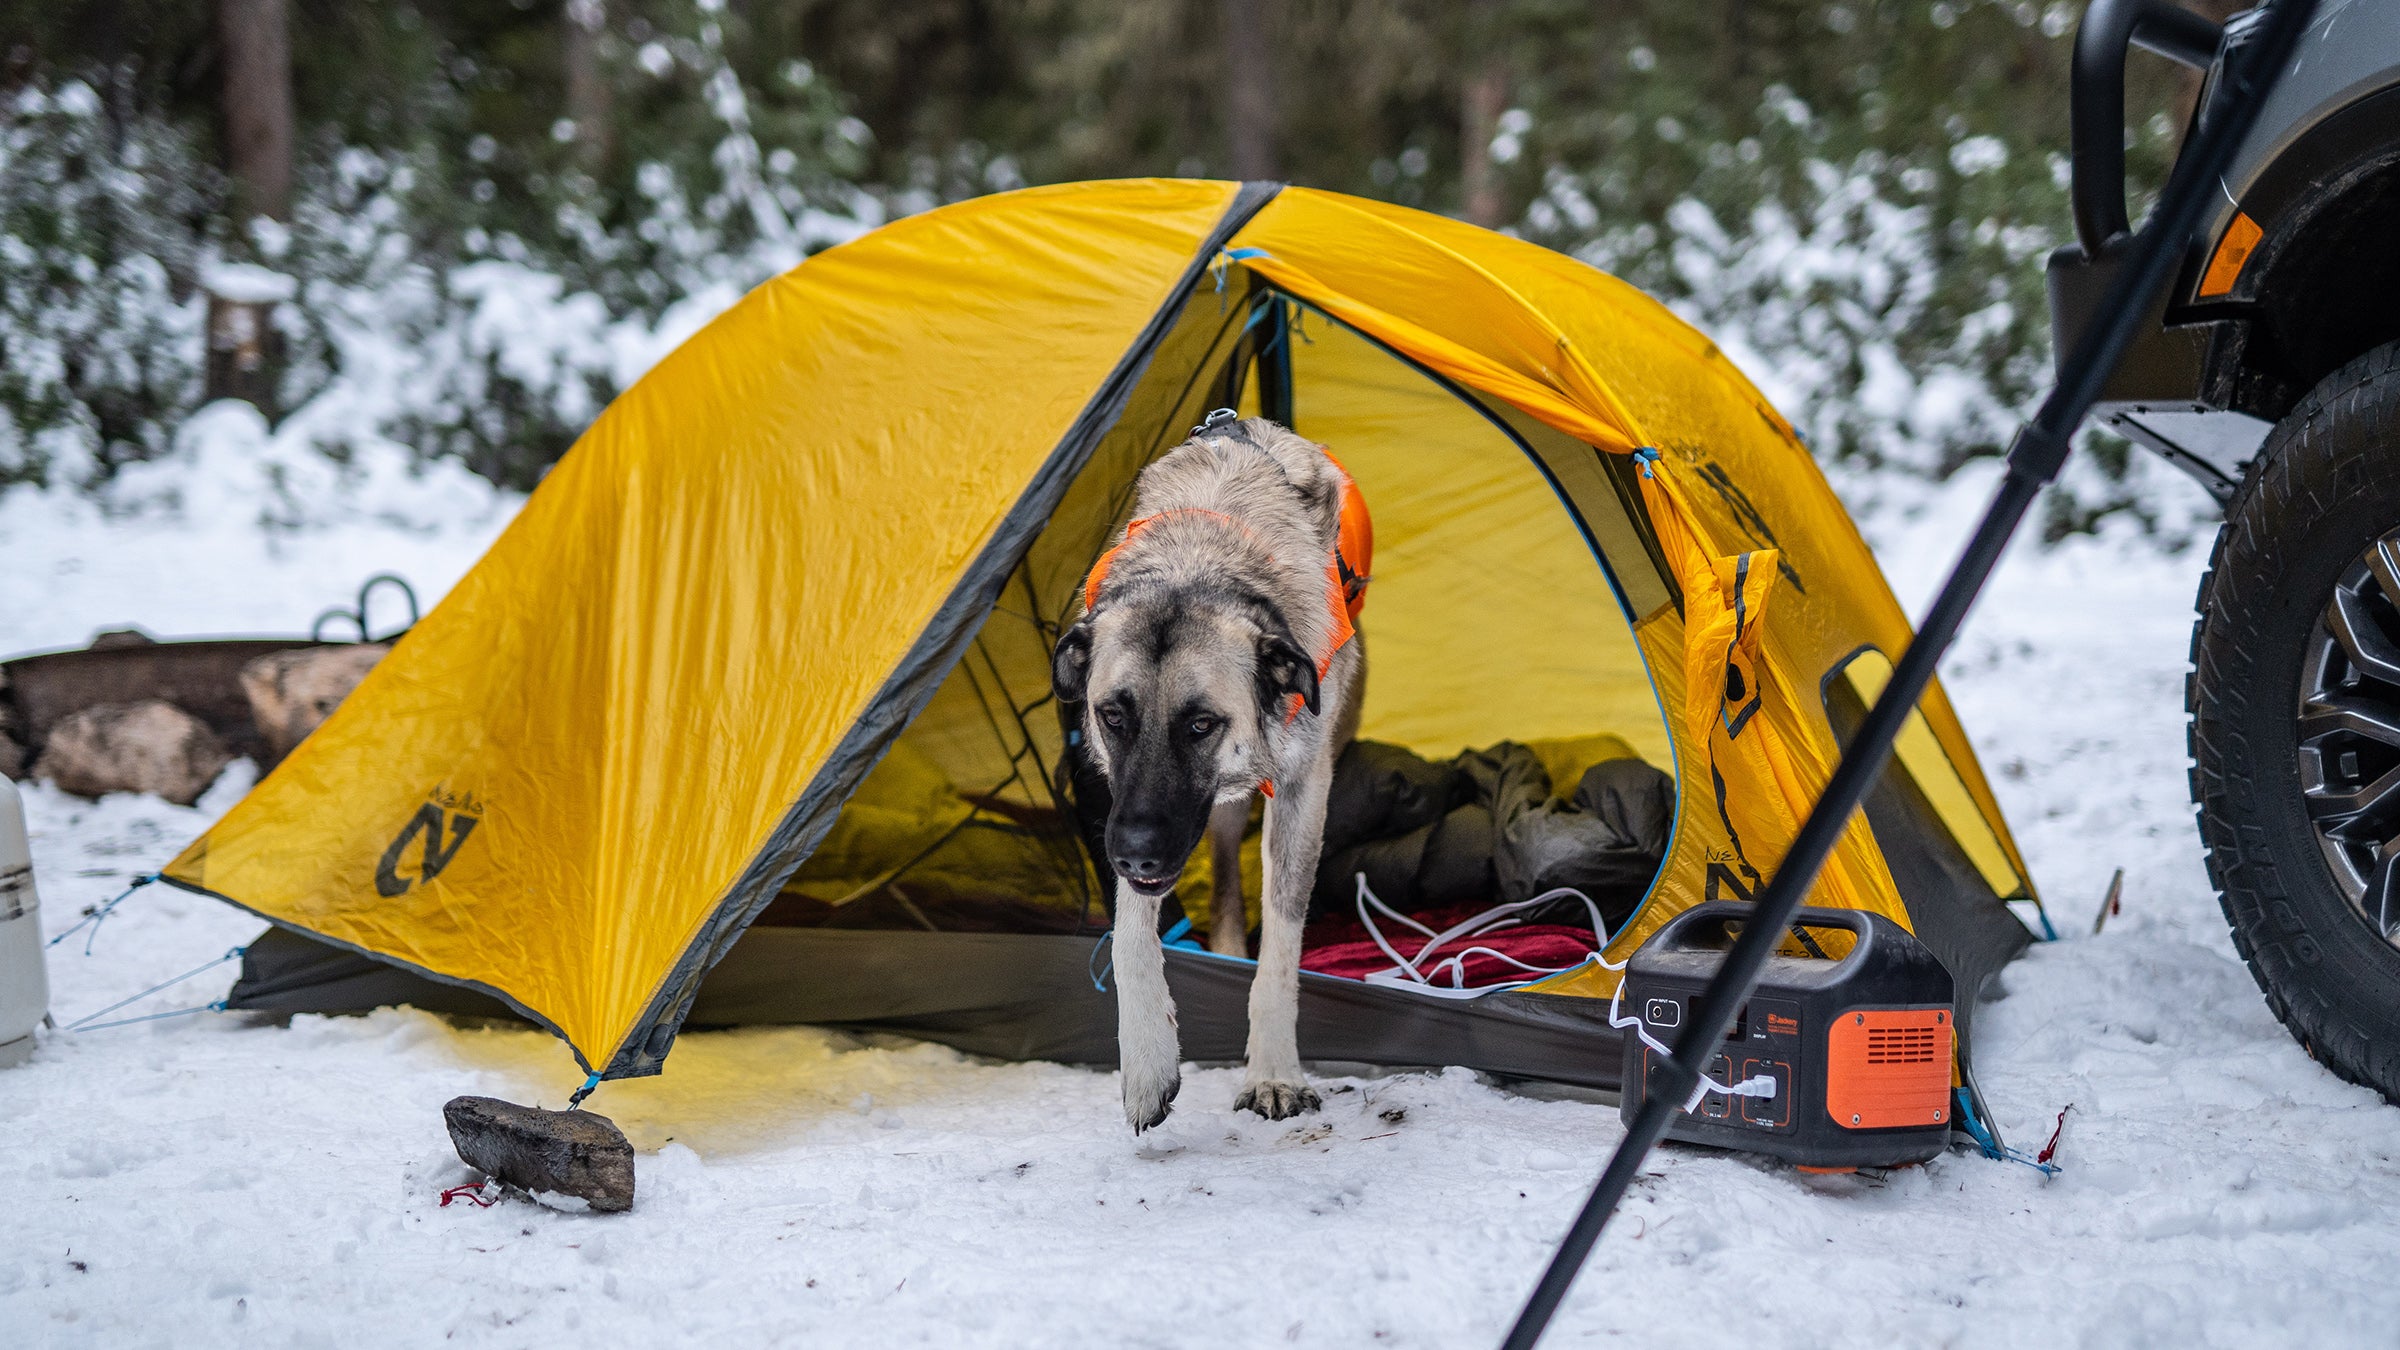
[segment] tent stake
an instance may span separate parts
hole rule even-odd
[[[2108,918],[2120,911],[2124,877],[2124,868],[2116,869],[2100,905],[2092,930],[2094,936],[2101,933]]]
[[[1694,1007],[1671,1055],[1655,1061],[1640,1110],[1503,1342],[1504,1350],[1533,1350],[1641,1166],[1691,1092],[1703,1065],[1726,1032],[1860,802],[1889,759],[1896,736],[1919,700],[2009,541],[2041,489],[2054,479],[2068,456],[2072,440],[2171,274],[2230,162],[2315,9],[2315,0],[2275,0],[2256,42],[2225,74],[2225,103],[2177,164],[2148,225],[2131,239],[2093,324],[2079,336],[2058,383],[2012,444],[2003,483],[1888,683],[1835,769],[1717,974]]]

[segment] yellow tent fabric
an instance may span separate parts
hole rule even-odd
[[[1292,358],[1295,377],[1322,395],[1300,417],[1308,434],[1336,440],[1378,510],[1380,582],[1365,624],[1391,627],[1367,701],[1368,731],[1422,747],[1610,733],[1677,775],[1677,834],[1650,900],[1616,941],[1619,955],[1703,895],[1769,874],[1837,752],[1816,682],[1862,648],[1897,654],[1908,629],[1860,538],[1788,427],[1705,341],[1640,293],[1555,253],[1439,218],[1308,189],[1141,180],[1042,188],[972,201],[897,222],[766,283],[618,398],[546,480],[492,551],[317,732],[164,873],[338,945],[496,995],[561,1034],[589,1071],[656,1073],[703,971],[778,892],[825,906],[865,892],[909,856],[953,847],[978,813],[1041,823],[1025,766],[1056,746],[1004,689],[1021,745],[978,743],[999,686],[1045,664],[1055,611],[1128,506],[1132,472],[1181,436],[1245,342],[1241,299],[1263,287],[1339,324]],[[1570,617],[1517,630],[1511,667],[1439,666],[1436,649],[1503,652],[1503,636],[1440,632],[1438,592],[1407,604],[1409,580],[1475,538],[1500,540],[1493,565],[1588,588]],[[1554,482],[1471,471],[1478,418],[1640,468],[1602,572]],[[1863,818],[1828,865],[1819,900],[1909,917]],[[1955,719],[1936,691],[1921,712],[2024,893],[2024,869]],[[1403,392],[1360,352],[1456,386],[1395,424]],[[1040,882],[969,849],[949,872],[1007,890]],[[1524,681],[1517,724],[1491,723],[1478,691],[1504,672]],[[1551,984],[1553,993],[1607,993],[1609,978],[1591,968]],[[1563,452],[1546,474],[1606,472]],[[1441,473],[1484,485],[1444,499]]]
[[[1364,705],[1360,735],[1439,757],[1508,739],[1535,743],[1604,731],[1625,737],[1640,756],[1661,767],[1673,764],[1673,749],[1637,646],[1602,572],[1541,475],[1477,411],[1354,332],[1303,317],[1290,347],[1297,425],[1337,453],[1373,511],[1377,533],[1375,576],[1365,617],[1373,692]],[[1529,644],[1523,635],[1538,626],[1543,640]]]

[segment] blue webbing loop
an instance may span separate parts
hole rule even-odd
[[[1113,971],[1113,957],[1108,965],[1104,968],[1099,965],[1099,954],[1102,947],[1110,942],[1113,936],[1113,931],[1103,933],[1095,942],[1091,955],[1087,960],[1087,971],[1097,992],[1107,993],[1108,989],[1105,982],[1107,975]]]
[[[1190,936],[1193,931],[1193,924],[1187,916],[1180,920],[1162,935],[1160,940],[1163,946],[1178,947],[1189,950],[1199,951],[1204,949],[1198,941]]]
[[[582,1102],[595,1090],[602,1080],[601,1072],[592,1071],[582,1086],[569,1097],[567,1110],[579,1110]]]
[[[1268,256],[1264,251],[1254,248],[1222,249],[1212,262],[1210,270],[1214,278],[1214,292],[1221,297],[1225,291],[1226,277],[1232,263]],[[1220,298],[1220,313],[1224,303]]]
[[[1661,454],[1657,449],[1650,447],[1637,447],[1631,453],[1642,477],[1651,477],[1653,473],[1651,466],[1661,459]]]

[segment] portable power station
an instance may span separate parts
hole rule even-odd
[[[1813,955],[1776,954],[1704,1074],[1733,1093],[1709,1090],[1668,1129],[1670,1139],[1771,1155],[1806,1168],[1835,1170],[1920,1163],[1943,1152],[1951,1130],[1954,1047],[1953,979],[1942,963],[1901,925],[1876,913],[1807,907],[1796,912],[1792,942]],[[1644,1040],[1673,1048],[1692,1009],[1720,968],[1749,904],[1707,902],[1672,919],[1630,958],[1620,999],[1626,1027],[1622,1115],[1630,1122],[1644,1099],[1651,1064],[1665,1055]]]

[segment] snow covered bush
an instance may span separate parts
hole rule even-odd
[[[0,485],[56,483],[99,494],[126,465],[166,455],[202,400],[206,283],[273,295],[283,355],[277,405],[333,463],[373,441],[403,445],[418,461],[453,460],[505,487],[530,488],[607,402],[667,350],[754,285],[881,218],[875,199],[851,182],[865,133],[803,61],[783,62],[772,98],[746,85],[729,56],[716,0],[659,9],[683,27],[652,27],[633,50],[622,165],[604,184],[579,168],[564,141],[504,150],[491,136],[470,137],[461,156],[427,140],[395,148],[367,149],[322,126],[303,144],[291,220],[225,221],[223,184],[172,119],[95,88],[104,78],[31,80],[0,105]]]
[[[0,104],[0,490],[18,482],[86,484],[163,450],[200,395],[203,304],[194,291],[204,248],[199,226],[217,201],[215,178],[170,124],[112,109],[90,81],[28,82]]]
[[[512,247],[529,248],[577,289],[601,296],[614,314],[641,312],[654,320],[698,290],[729,286],[741,291],[883,218],[875,196],[859,184],[870,136],[864,124],[847,115],[836,92],[805,60],[783,59],[757,80],[745,80],[730,46],[723,0],[699,0],[659,11],[660,28],[631,50],[622,122],[629,167],[613,186],[598,184],[572,164],[549,172],[530,162],[517,167],[525,186],[549,216],[540,229],[517,228],[515,246],[497,221],[469,234],[469,251],[507,254]]]
[[[423,455],[454,457],[499,484],[529,488],[609,400],[674,345],[754,286],[881,220],[876,199],[852,182],[865,132],[803,61],[782,63],[771,99],[745,85],[728,53],[718,0],[671,12],[687,20],[687,31],[657,30],[630,54],[640,78],[627,93],[640,113],[626,118],[629,192],[611,193],[573,164],[541,161],[483,139],[469,146],[468,162],[488,169],[436,204],[425,203],[422,181],[439,163],[376,165],[352,151],[358,171],[343,178],[351,194],[403,203],[389,215],[394,226],[439,215],[463,223],[446,263],[394,281],[415,308],[400,326],[419,366],[410,379],[421,392],[389,426]],[[366,276],[384,266],[385,244],[352,228],[359,206],[337,202],[314,227]],[[355,345],[372,345],[390,321],[379,294],[349,328]],[[353,281],[311,312],[340,313],[362,287]]]

